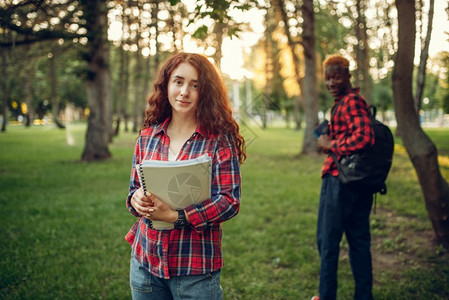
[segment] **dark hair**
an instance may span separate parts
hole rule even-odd
[[[208,134],[215,134],[218,136],[230,135],[238,151],[239,161],[242,164],[246,158],[244,138],[239,134],[239,126],[232,116],[232,110],[226,89],[222,79],[214,65],[203,55],[192,53],[179,52],[170,57],[162,66],[156,76],[153,83],[153,91],[147,100],[148,106],[145,112],[145,117],[142,129],[149,127],[150,125],[163,122],[166,118],[171,117],[171,107],[168,100],[168,82],[173,71],[182,63],[187,63],[193,66],[198,73],[199,93],[199,99],[196,114],[200,128]]]

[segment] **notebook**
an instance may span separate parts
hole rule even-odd
[[[172,161],[144,160],[137,166],[140,181],[145,193],[151,193],[163,201],[173,209],[181,209],[194,204],[198,204],[211,197],[212,164],[212,160],[206,153],[198,158],[186,160]],[[174,229],[174,224],[160,221],[152,221],[152,225],[154,229]]]

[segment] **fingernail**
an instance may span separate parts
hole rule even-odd
[[[151,208],[147,210],[150,212],[154,212],[154,209]]]

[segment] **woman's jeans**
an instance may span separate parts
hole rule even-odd
[[[372,267],[370,247],[370,228],[369,217],[373,201],[373,195],[369,193],[357,192],[348,188],[340,183],[337,177],[325,175],[322,180],[317,229],[317,242],[321,260],[320,275],[320,284],[319,291],[321,300],[336,299],[337,291],[337,273],[341,240],[344,232],[349,246],[349,257],[355,284],[355,290],[354,299],[373,299],[372,294]]]
[[[220,284],[220,270],[210,273],[199,275],[172,277],[168,279],[159,278],[153,275],[143,268],[136,258],[132,254],[130,266],[130,282],[132,299],[137,300],[151,299],[152,300],[183,300],[187,299],[196,300],[221,300],[223,296],[222,290]]]

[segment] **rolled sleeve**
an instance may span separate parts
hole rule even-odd
[[[135,191],[140,188],[141,184],[140,183],[139,177],[137,173],[136,164],[137,166],[140,162],[139,155],[140,152],[139,139],[136,143],[134,154],[133,156],[131,172],[129,184],[129,192],[126,199],[126,204],[128,211],[132,214],[137,217],[141,217],[140,216],[132,206],[130,201]]]
[[[230,219],[238,214],[240,206],[241,182],[240,168],[237,154],[231,146],[227,146],[218,150],[213,165],[213,170],[212,187],[211,191],[212,197],[204,201],[200,204],[187,207],[185,210],[188,215],[190,220],[190,224],[194,227],[196,231],[201,231],[211,225],[218,224]]]

